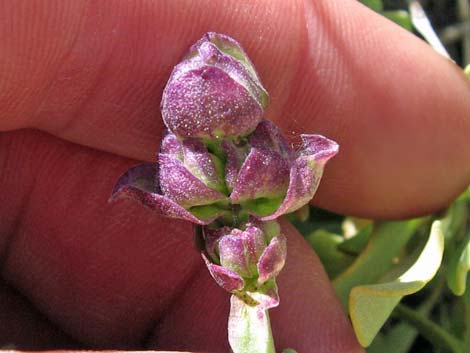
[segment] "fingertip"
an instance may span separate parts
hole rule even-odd
[[[326,167],[323,181],[314,200],[315,204],[340,213],[372,218],[398,218],[422,215],[444,207],[470,183],[470,145],[466,142],[470,124],[470,85],[456,65],[436,53],[420,39],[354,1],[305,2],[306,42],[299,70],[294,80],[295,86],[279,121],[286,131],[320,133],[339,142],[341,151]]]
[[[287,237],[288,251],[286,266],[279,276],[278,281],[281,303],[279,307],[272,310],[271,316],[274,336],[276,340],[276,347],[280,350],[290,347],[301,352],[310,352],[314,346],[316,352],[332,352],[336,353],[355,352],[362,352],[353,332],[351,325],[339,302],[328,278],[318,258],[308,244],[291,224],[284,220],[281,222],[283,231]]]

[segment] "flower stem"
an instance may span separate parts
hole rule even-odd
[[[233,294],[231,297],[231,305],[228,326],[229,343],[234,353],[275,353],[274,343],[270,323],[268,311],[257,306],[251,306]]]
[[[400,304],[396,307],[395,312],[399,317],[415,326],[421,334],[435,346],[440,347],[453,353],[465,353],[466,349],[461,341],[451,334],[443,329],[438,325],[428,319],[416,311]]]

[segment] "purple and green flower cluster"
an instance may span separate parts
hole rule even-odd
[[[208,33],[192,47],[182,62],[175,67],[164,91],[161,106],[162,114],[167,130],[162,142],[157,164],[142,164],[131,169],[120,178],[113,192],[112,200],[127,197],[133,198],[162,215],[187,220],[199,226],[204,242],[203,257],[211,274],[218,284],[250,305],[260,305],[265,309],[279,305],[275,278],[284,265],[286,256],[286,241],[276,220],[280,216],[297,210],[310,201],[316,191],[326,162],[338,152],[338,144],[320,135],[301,135],[302,147],[295,151],[276,125],[264,118],[268,96],[251,62],[239,44],[231,38],[220,34]]]

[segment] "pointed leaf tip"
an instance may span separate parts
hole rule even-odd
[[[301,136],[303,143],[303,153],[313,157],[316,163],[325,163],[339,152],[339,144],[336,142],[321,135],[316,134],[311,134],[309,135],[305,134]]]
[[[354,330],[360,344],[365,347],[369,346],[370,344],[403,296],[415,293],[425,286],[435,275],[440,266],[442,259],[444,247],[444,236],[442,230],[442,223],[439,221],[435,221],[432,226],[428,240],[423,249],[420,255],[413,265],[403,274],[394,280],[386,283],[356,286],[351,291],[349,301],[349,310]]]

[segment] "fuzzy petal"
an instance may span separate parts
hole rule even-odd
[[[225,172],[225,180],[228,188],[231,192],[235,186],[236,180],[238,176],[240,170],[245,160],[249,153],[249,146],[246,144],[242,146],[237,144],[232,141],[223,141],[221,146],[227,157],[226,159]]]
[[[180,161],[183,161],[183,147],[181,142],[176,136],[167,130],[164,135],[160,149],[160,153],[162,154],[166,154]]]
[[[280,302],[278,292],[278,288],[275,280],[271,280],[266,282],[258,288],[258,291],[252,294],[252,298],[258,302],[258,308],[266,310],[278,306]]]
[[[258,280],[258,284],[262,284],[270,279],[275,278],[279,273],[282,269],[285,263],[287,252],[286,243],[286,239],[284,235],[280,234],[272,239],[270,243],[261,256],[257,265],[258,269],[259,276]]]
[[[233,203],[241,203],[245,201],[261,198],[275,198],[284,195],[287,189],[289,182],[288,176],[289,172],[289,167],[288,163],[279,153],[269,150],[252,148],[250,153],[242,166],[231,194],[230,198]]]
[[[142,163],[131,168],[122,175],[121,175],[116,184],[112,192],[112,196],[110,201],[120,197],[120,190],[125,187],[130,186],[144,190],[149,193],[153,193],[157,191],[155,181],[156,170],[157,166],[153,163]]]
[[[197,50],[199,57],[206,63],[221,68],[226,72],[236,81],[243,85],[256,99],[263,108],[267,107],[268,99],[268,94],[266,90],[263,86],[256,71],[254,66],[247,55],[238,42],[232,38],[225,35],[212,32],[209,32],[200,40],[192,46],[190,50],[194,55]]]
[[[144,163],[132,168],[120,177],[113,191],[110,201],[111,202],[124,198],[129,198],[137,200],[145,206],[155,211],[159,214],[164,216],[183,219],[194,223],[204,225],[212,222],[218,215],[203,220],[196,217],[188,211],[173,201],[160,194],[155,183],[155,176],[156,164]]]
[[[159,154],[159,171],[160,175],[159,179],[162,192],[165,196],[174,201],[185,208],[203,205],[209,205],[218,201],[226,200],[226,196],[215,190],[210,188],[195,176],[179,161],[168,155],[163,154]]]
[[[257,275],[258,273],[257,264],[258,260],[262,254],[266,247],[265,236],[263,232],[260,228],[252,226],[248,226],[245,230],[241,235],[244,244],[246,260],[251,276]]]
[[[235,272],[231,270],[215,264],[211,263],[203,253],[202,256],[211,275],[219,286],[220,286],[229,292],[232,292],[240,290],[244,287],[244,280]]]
[[[167,127],[178,136],[184,138],[190,137],[207,138],[218,137],[222,138],[246,135],[252,132],[263,118],[263,110],[267,103],[267,93],[260,81],[252,64],[237,42],[228,37],[214,33],[208,33],[202,39],[192,46],[187,56],[173,71],[163,94],[161,107],[163,119]]]
[[[165,124],[176,135],[184,138],[191,137],[206,138],[238,136],[253,131],[262,118],[263,112],[262,108],[245,87],[236,82],[226,73],[221,69],[211,66],[203,66],[203,67],[187,72],[169,82],[165,89],[162,101],[162,113]]]
[[[203,142],[197,139],[185,139],[183,142],[184,166],[196,177],[209,187],[220,192],[226,192],[223,177],[223,164],[216,156],[211,154]]]
[[[266,149],[278,152],[283,157],[290,161],[295,159],[295,152],[280,130],[275,124],[268,120],[262,120],[250,137],[249,140],[251,146],[258,149]]]
[[[272,220],[284,214],[292,212],[298,209],[310,201],[314,195],[318,187],[323,171],[325,165],[328,160],[337,154],[339,147],[337,143],[320,135],[302,135],[303,143],[303,148],[299,156],[295,161],[291,168],[289,185],[286,196],[278,209],[273,214],[259,218],[262,220]]]
[[[250,271],[248,265],[248,259],[246,255],[245,242],[242,231],[238,229],[233,229],[230,235],[223,236],[220,240],[218,245],[220,261],[220,265],[237,273],[242,277],[250,277]]]
[[[205,249],[210,258],[213,262],[220,263],[218,252],[218,244],[221,238],[226,235],[230,234],[233,228],[225,226],[217,229],[212,229],[208,227],[203,227],[203,234],[205,245]]]
[[[324,165],[328,160],[332,158],[337,154],[339,150],[339,146],[336,142],[321,135],[311,135],[303,134],[301,136],[303,143],[303,148],[300,154],[309,157],[313,158],[316,163]]]

